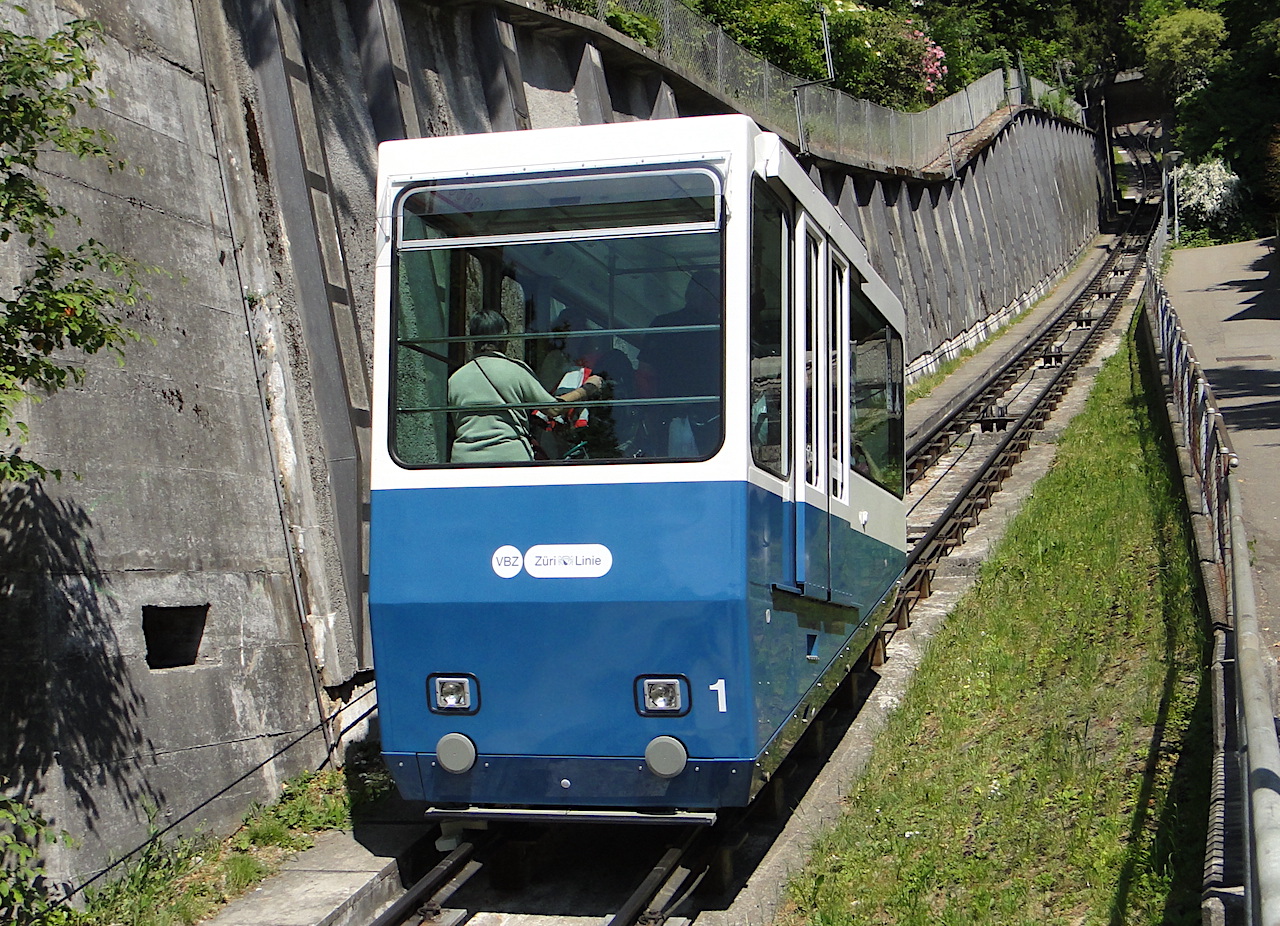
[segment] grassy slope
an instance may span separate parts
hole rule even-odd
[[[907,698],[878,742],[872,774],[855,787],[840,825],[815,847],[811,861],[790,887],[794,907],[784,920],[817,924],[884,923],[1109,924],[1198,922],[1210,746],[1208,690],[1201,672],[1203,640],[1180,504],[1130,347],[1106,363],[1085,411],[1063,436],[1054,469],[1042,480],[974,588],[936,640]]]

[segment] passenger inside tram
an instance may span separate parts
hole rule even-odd
[[[677,457],[703,456],[712,451],[719,436],[719,396],[721,381],[720,309],[720,284],[718,271],[703,269],[693,274],[686,287],[683,308],[656,317],[650,325],[641,347],[637,377],[640,393],[646,397],[662,399],[694,399],[693,403],[657,403],[645,413],[645,425],[650,441],[656,441],[655,455]]]

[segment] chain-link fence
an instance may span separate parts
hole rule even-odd
[[[652,46],[660,58],[768,127],[795,137],[802,148],[812,148],[847,161],[878,167],[921,169],[946,157],[953,136],[966,133],[1002,107],[1041,100],[1054,89],[1032,77],[1028,92],[1017,71],[995,70],[922,113],[904,113],[857,99],[823,84],[814,84],[775,66],[734,42],[718,27],[677,0],[596,0],[598,18],[629,16],[642,18],[653,38]],[[1063,114],[1080,120],[1080,108],[1068,100]]]

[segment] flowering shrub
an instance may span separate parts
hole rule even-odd
[[[893,10],[868,7],[846,0],[834,0],[829,19],[837,86],[855,96],[887,106],[908,110],[925,108],[935,102],[935,97],[942,89],[947,70],[944,51],[929,35],[925,25],[916,14],[906,14]]]
[[[1240,216],[1245,191],[1241,179],[1219,158],[1212,158],[1201,163],[1178,166],[1174,172],[1177,184],[1178,206],[1182,221],[1193,228],[1201,227],[1223,231]]]
[[[913,37],[923,44],[920,69],[924,79],[925,90],[930,93],[936,93],[949,69],[942,62],[946,52],[925,33],[918,28],[912,31]]]

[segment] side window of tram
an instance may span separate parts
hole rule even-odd
[[[845,414],[844,379],[842,375],[843,359],[839,348],[843,338],[842,327],[846,312],[850,274],[850,268],[833,254],[829,265],[828,284],[829,312],[828,316],[829,334],[828,354],[829,428],[828,435],[830,494],[833,499],[844,500],[846,479],[845,443]]]
[[[462,346],[448,340],[451,332],[449,307],[456,282],[451,255],[444,251],[405,251],[398,254],[396,287],[394,297],[396,344],[394,362],[394,411],[391,427],[391,448],[397,459],[408,466],[443,462],[448,456],[447,382]]]
[[[790,234],[789,216],[763,183],[757,179],[753,199],[753,210],[750,297],[751,378],[750,387],[750,436],[753,460],[761,468],[784,479],[788,474],[789,454],[784,452],[786,436],[786,393],[784,333],[789,325],[787,312],[790,277],[788,262]]]
[[[902,374],[902,341],[855,286],[849,297],[849,379],[850,463],[853,470],[900,496],[903,492],[902,448],[903,444]]]
[[[819,325],[825,321],[822,298],[822,282],[820,275],[822,242],[811,236],[806,239],[805,258],[804,345],[804,398],[805,420],[804,454],[805,480],[808,485],[819,488],[819,453],[818,444],[820,424],[817,380],[822,359],[819,355]]]

